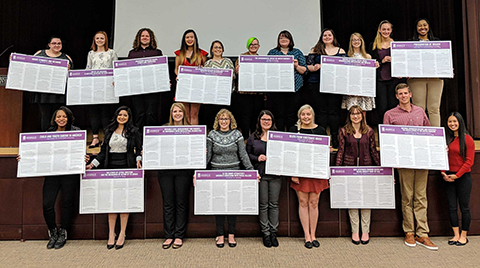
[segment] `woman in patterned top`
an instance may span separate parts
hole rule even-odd
[[[94,36],[91,48],[92,50],[88,53],[86,69],[113,69],[113,61],[118,59],[116,52],[108,47],[108,38],[106,32],[102,31],[98,31]],[[101,104],[97,105],[90,105],[91,111],[90,117],[92,129],[93,139],[89,147],[90,148],[94,148],[100,146],[101,143],[98,135],[101,124],[105,130],[109,122],[109,116],[111,105]]]

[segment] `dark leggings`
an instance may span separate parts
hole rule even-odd
[[[190,190],[192,186],[192,172],[188,170],[167,170],[167,171],[158,171],[158,179],[162,192],[163,206],[164,226],[165,238],[170,239],[178,238],[183,239],[186,231],[189,211],[189,206]]]
[[[398,105],[398,100],[396,99],[395,88],[397,84],[402,82],[395,78],[387,81],[376,81],[376,94],[375,101],[378,117],[378,123],[381,124],[383,123],[383,117],[386,111],[395,107]]]
[[[268,94],[268,98],[270,98],[272,107],[271,106],[271,111],[275,118],[276,122],[276,126],[279,131],[285,131],[285,126],[287,130],[295,124],[298,118],[297,113],[299,107],[300,93],[295,91],[295,93],[291,92],[286,93],[284,92],[276,92]]]
[[[450,221],[452,227],[459,227],[457,207],[459,204],[462,215],[462,231],[469,231],[469,228],[471,220],[471,216],[469,206],[470,197],[472,186],[472,179],[470,173],[465,173],[463,176],[457,179],[453,182],[448,182],[444,181],[445,190],[447,197],[449,208]]]
[[[149,94],[145,94],[132,96],[133,108],[134,117],[135,121],[135,125],[142,130],[144,126],[155,126],[157,120],[156,108],[161,102],[161,95],[158,93],[151,93]]]
[[[318,121],[320,126],[327,129],[327,125],[330,126],[330,133],[332,144],[335,148],[338,143],[338,134],[339,128],[341,123],[339,114],[341,109],[342,95],[337,94],[325,93],[320,93],[319,99]],[[315,87],[319,84],[311,84]]]
[[[100,127],[103,127],[104,131],[107,128],[111,114],[111,105],[106,104],[102,104],[100,105],[93,105],[88,106],[86,107],[90,108],[91,113],[90,115],[92,130],[92,134],[94,135],[98,135]]]
[[[216,222],[216,228],[217,236],[223,236],[224,234],[224,229],[225,217],[227,217],[228,225],[228,233],[231,234],[235,234],[236,220],[237,216],[235,215],[217,215],[215,216]]]
[[[43,193],[43,212],[45,220],[49,229],[57,228],[55,213],[55,204],[59,191],[61,191],[62,199],[61,227],[69,232],[74,214],[74,201],[77,196],[76,192],[78,191],[79,185],[79,175],[64,175],[60,176],[49,176],[44,178]]]
[[[46,131],[50,126],[51,120],[53,113],[63,104],[59,103],[39,103],[39,108],[41,116],[41,129],[42,131]]]

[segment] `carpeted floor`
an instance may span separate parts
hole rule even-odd
[[[238,246],[234,248],[216,248],[214,239],[191,239],[185,240],[183,248],[163,250],[160,244],[164,241],[159,239],[137,240],[127,240],[124,248],[120,250],[106,250],[106,241],[80,240],[69,240],[64,248],[59,250],[49,250],[45,248],[47,241],[0,241],[0,267],[155,267],[333,267],[337,268],[344,267],[474,267],[480,267],[480,236],[472,236],[468,245],[461,247],[447,245],[448,237],[433,237],[432,241],[439,246],[439,251],[432,251],[420,246],[409,248],[403,244],[403,238],[397,237],[372,238],[368,245],[353,245],[348,238],[320,238],[321,248],[305,249],[301,238],[291,238],[283,237],[279,238],[280,246],[276,248],[264,248],[260,238],[237,238]]]

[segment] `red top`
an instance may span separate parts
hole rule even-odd
[[[200,66],[198,65],[194,65],[190,63],[187,59],[188,58],[185,58],[182,64],[182,65],[187,66]],[[204,49],[200,49],[202,56],[207,56],[208,54],[209,53],[203,50]],[[178,50],[173,53],[177,56],[179,56],[180,52],[180,50]]]
[[[475,149],[475,145],[473,140],[470,135],[465,135],[466,151],[466,160],[464,160],[460,153],[459,139],[457,136],[448,146],[449,150],[448,153],[449,161],[449,165],[450,171],[456,172],[456,176],[459,178],[466,173],[471,172],[471,168],[474,162]]]

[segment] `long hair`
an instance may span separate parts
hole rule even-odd
[[[93,38],[93,40],[92,44],[91,49],[96,52],[98,49],[98,47],[95,41],[95,37],[97,34],[101,34],[104,35],[105,40],[104,47],[105,51],[108,51],[109,49],[108,44],[108,40],[107,33],[104,31],[99,31],[97,32],[96,32]]]
[[[64,106],[60,106],[53,114],[50,123],[50,128],[49,126],[48,131],[55,131],[58,129],[58,125],[55,121],[57,114],[58,111],[64,111],[67,116],[67,123],[65,127],[65,130],[70,131],[72,128],[73,123],[74,125],[75,118],[71,110],[68,108]]]
[[[233,130],[237,128],[237,124],[235,119],[232,113],[227,109],[221,109],[217,114],[215,118],[213,129],[218,131],[220,129],[219,124],[219,120],[222,115],[225,114],[230,118],[230,129]]]
[[[289,39],[289,51],[292,51],[294,47],[293,35],[292,37],[291,33],[287,30],[284,30],[280,32],[277,39],[277,45],[275,49],[279,51],[281,50],[281,46],[279,41],[281,37],[285,37],[285,38]]]
[[[256,129],[253,134],[255,139],[261,139],[262,133],[263,135],[263,130],[261,124],[261,118],[263,115],[267,115],[271,117],[272,123],[272,124],[269,130],[274,131],[276,131],[277,130],[274,116],[272,112],[268,110],[262,110],[259,114],[256,125]]]
[[[313,122],[315,122],[315,113],[313,109],[310,105],[306,104],[302,106],[301,106],[297,113],[298,119],[295,125],[296,126],[298,131],[301,129],[302,122],[301,121],[301,113],[305,110],[309,108],[313,116],[312,121]]]
[[[325,43],[323,41],[323,36],[326,31],[330,31],[331,32],[333,36],[333,40],[332,45],[336,47],[340,47],[340,45],[337,40],[336,37],[336,36],[333,30],[328,28],[324,28],[326,29],[323,29],[320,35],[319,39],[314,47],[312,47],[313,53],[319,54],[322,55],[327,55],[327,53],[325,49],[326,47]]]
[[[120,112],[120,111],[124,110],[127,112],[128,116],[128,121],[125,123],[124,128],[121,135],[127,138],[131,137],[136,134],[134,133],[136,128],[133,123],[133,117],[132,112],[130,108],[126,106],[120,106],[115,112],[109,124],[106,129],[106,134],[105,132],[106,139],[109,139],[113,133],[117,128],[119,124],[118,123],[117,118]]]
[[[214,44],[219,43],[222,48],[222,55],[223,57],[224,47],[223,43],[219,40],[216,40],[212,42],[210,47],[210,51],[208,52],[210,52],[209,59],[212,59],[214,55],[213,52],[213,50]]]
[[[378,27],[375,39],[374,40],[372,50],[379,49],[381,48],[381,44],[382,38],[380,31],[382,25],[388,23],[392,29],[393,31],[393,26],[388,20],[384,20],[382,21],[381,21]],[[390,38],[391,36],[393,34],[390,34]]]
[[[352,42],[354,37],[358,37],[359,38],[361,42],[360,51],[362,55],[362,57],[366,59],[368,54],[366,52],[364,39],[360,33],[354,32],[350,37],[349,47],[347,55],[349,56],[347,57],[353,57],[354,53],[354,49],[352,45]]]
[[[157,43],[156,38],[154,33],[151,29],[147,28],[141,28],[137,33],[133,43],[133,49],[137,51],[141,46],[141,35],[143,31],[147,31],[149,33],[150,37],[150,41],[149,46],[150,46],[154,49],[157,49]]]
[[[454,141],[455,137],[454,133],[448,126],[448,119],[451,115],[452,116],[456,117],[457,120],[459,125],[458,129],[459,147],[460,154],[465,161],[466,159],[466,146],[465,135],[469,135],[469,134],[466,128],[464,120],[462,116],[459,112],[455,111],[454,111],[447,117],[447,121],[446,134],[447,145]]]
[[[414,25],[414,28],[412,40],[418,41],[416,40],[420,39],[418,37],[417,27],[418,23],[422,20],[426,21],[426,22],[428,25],[429,30],[427,34],[427,37],[429,41],[432,41],[437,39],[434,35],[430,25],[430,22],[425,18],[420,18],[418,19],[417,19]]]
[[[196,34],[194,30],[193,29],[189,29],[184,32],[184,33],[182,37],[181,44],[180,52],[178,56],[181,61],[179,62],[183,62],[185,60],[188,47],[187,42],[186,44],[185,38],[187,34],[192,33],[194,34],[195,41],[193,45],[193,52],[191,58],[191,64],[197,66],[202,65],[203,63],[203,57],[199,46],[199,42]]]
[[[359,131],[362,135],[368,133],[369,129],[369,127],[366,122],[365,116],[363,115],[363,111],[360,106],[356,105],[353,105],[349,110],[349,112],[346,121],[345,127],[346,133],[350,135],[354,135],[356,132],[350,117],[352,113],[356,112],[361,114],[362,118],[360,125]]]
[[[188,119],[185,107],[182,103],[174,103],[171,105],[170,112],[169,121],[168,125],[170,126],[174,125],[173,114],[173,109],[176,107],[181,109],[183,113],[182,125],[190,125],[189,119]]]

